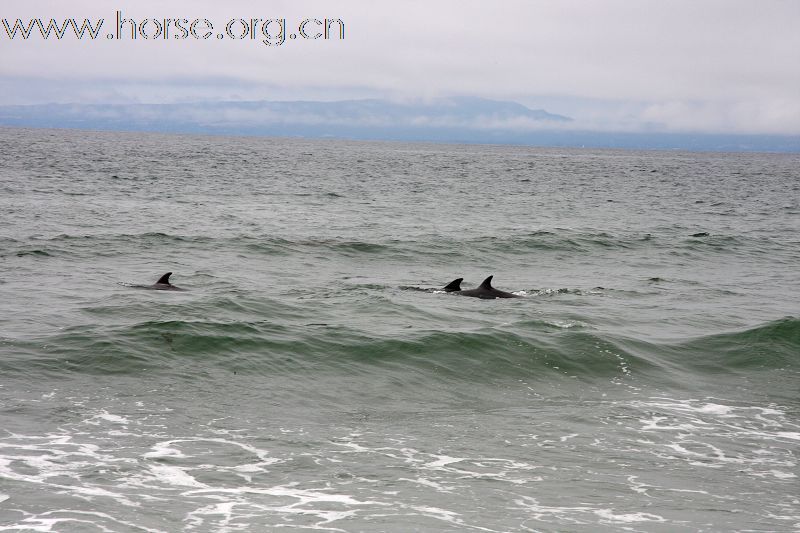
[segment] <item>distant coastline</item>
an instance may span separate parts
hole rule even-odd
[[[579,128],[570,117],[530,108],[514,102],[473,98],[449,98],[426,102],[402,103],[373,99],[334,101],[235,101],[169,104],[51,104],[0,106],[0,126],[115,131],[140,131],[172,133],[340,139],[475,144],[500,144],[536,146],[737,152],[800,152],[800,136],[651,131],[647,132],[593,131]]]

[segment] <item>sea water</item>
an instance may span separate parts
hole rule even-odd
[[[800,526],[800,233],[800,155],[621,151],[0,129],[0,531],[215,532],[289,530],[364,531],[796,531]],[[498,300],[467,298],[434,290],[461,276],[469,289],[491,274],[495,286],[523,297]],[[184,291],[141,290],[167,272]]]

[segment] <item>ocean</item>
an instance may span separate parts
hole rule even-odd
[[[535,531],[800,531],[800,154],[692,153],[203,136],[0,128],[0,531],[81,532],[383,531],[388,532]],[[491,274],[494,286],[523,297],[489,301],[436,290],[458,277],[471,289]],[[168,271],[181,291],[142,290]]]

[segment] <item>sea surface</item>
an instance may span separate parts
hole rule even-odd
[[[388,532],[537,531],[800,531],[800,155],[619,151],[13,129],[0,129],[0,531],[91,532],[384,531]],[[459,276],[471,288],[491,274],[495,286],[523,297],[483,301],[436,290]],[[183,291],[143,290],[167,271]]]

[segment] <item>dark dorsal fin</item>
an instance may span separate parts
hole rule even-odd
[[[463,280],[463,278],[457,278],[444,287],[443,290],[447,291],[448,292],[460,291],[461,289],[460,285]]]
[[[480,288],[486,289],[488,290],[492,290],[493,288],[491,284],[491,281],[494,275],[490,275],[481,283]]]
[[[160,284],[170,284],[169,282],[169,278],[173,272],[169,272],[165,274],[155,283]]]

